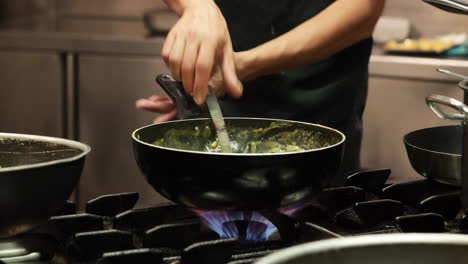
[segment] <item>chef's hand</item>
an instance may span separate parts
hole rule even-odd
[[[168,97],[154,95],[147,98],[143,98],[136,101],[136,108],[153,112],[161,114],[153,120],[153,123],[159,123],[167,121],[174,120],[177,118],[177,111],[175,103]]]
[[[208,84],[217,71],[214,71],[215,65],[219,65],[223,83],[224,90],[230,95],[236,98],[241,97],[243,87],[236,73],[232,45],[226,22],[220,10],[212,0],[188,0],[184,1],[178,0],[165,0],[168,5],[177,13],[181,16],[177,23],[175,24],[168,34],[162,49],[162,55],[165,62],[174,78],[182,81],[186,91],[193,96],[197,104],[203,104],[208,91]],[[221,79],[218,76],[214,79]]]
[[[176,106],[172,99],[167,96],[160,96],[154,95],[147,98],[141,98],[136,101],[136,108],[139,109],[161,114],[153,120],[153,123],[159,123],[173,120],[177,119],[177,111]],[[222,96],[225,92],[224,82],[220,67],[215,67],[215,71],[213,73],[209,82],[212,87],[214,87],[217,96]]]

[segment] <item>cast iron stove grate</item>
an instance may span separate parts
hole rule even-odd
[[[29,250],[33,252],[42,252],[41,257],[45,262],[60,263],[163,263],[179,264],[190,263],[231,264],[252,263],[256,260],[277,250],[301,243],[342,236],[383,233],[406,232],[442,232],[467,233],[468,222],[460,213],[459,189],[425,179],[421,180],[387,185],[387,179],[390,174],[390,169],[378,169],[359,172],[348,177],[346,186],[326,189],[318,197],[316,201],[283,211],[283,213],[273,212],[260,212],[263,216],[271,221],[277,228],[268,241],[252,242],[234,238],[220,239],[219,235],[205,226],[195,213],[179,205],[169,204],[146,208],[134,209],[139,193],[129,193],[106,195],[92,200],[87,203],[85,212],[77,212],[75,204],[67,203],[62,214],[52,217],[48,223],[31,232],[27,236],[47,236],[47,241],[53,241],[42,246],[33,245]],[[0,240],[0,252],[7,241]],[[233,225],[245,225],[245,223],[233,221]]]

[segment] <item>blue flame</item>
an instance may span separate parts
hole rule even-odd
[[[231,211],[208,211],[194,210],[195,213],[200,217],[204,224],[205,224],[218,234],[219,234],[221,238],[236,238],[240,235],[235,225],[224,226],[222,225],[226,222],[237,220],[244,220],[243,212]]]
[[[265,241],[268,240],[269,236],[276,231],[277,231],[277,228],[267,219],[260,214],[256,212],[253,212],[251,218],[250,217],[251,222],[249,224],[247,228],[247,240],[261,241]],[[263,223],[263,225],[260,225],[256,223]]]
[[[218,234],[219,234],[220,238],[239,238],[240,233],[245,233],[245,239],[251,241],[264,241],[268,240],[269,236],[277,230],[273,224],[259,213],[255,212],[251,214],[249,219],[246,219],[244,212],[236,211],[209,211],[193,210],[202,220],[204,224],[205,224]],[[238,230],[238,227],[234,221],[244,220],[249,222],[245,230]]]

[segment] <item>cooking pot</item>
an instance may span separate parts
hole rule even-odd
[[[412,132],[404,136],[404,141],[410,162],[413,168],[422,176],[441,182],[462,187],[462,206],[465,212],[468,213],[468,107],[463,103],[455,99],[439,95],[432,95],[426,98],[426,102],[433,112],[439,117],[446,120],[461,122],[463,126],[452,126],[428,128]],[[468,90],[468,80],[463,80],[458,84],[464,91]],[[456,112],[450,112],[445,110],[440,106],[451,107]]]
[[[210,118],[193,118],[151,125],[135,130],[132,135],[135,156],[137,164],[149,183],[162,195],[172,201],[194,208],[206,210],[249,210],[276,209],[293,205],[312,198],[321,190],[329,185],[337,174],[342,160],[345,137],[343,133],[335,129],[316,124],[286,120],[258,118],[226,118],[225,123],[235,153],[223,153],[216,151],[216,133]],[[161,85],[180,107],[181,96],[185,96],[182,85],[166,76]],[[187,101],[192,98],[183,98],[185,106],[178,109],[179,114],[192,114],[193,110],[188,112]],[[264,153],[269,149],[277,150],[278,142],[287,144],[279,153]],[[190,102],[194,110],[198,111],[194,103]],[[162,75],[158,77],[160,85]],[[297,151],[298,146],[302,147]]]
[[[447,263],[454,264],[463,264],[468,263],[468,236],[457,234],[408,233],[406,234],[386,234],[368,235],[340,238],[336,238],[307,243],[281,250],[267,256],[254,263],[256,264],[307,264],[311,263],[330,264],[443,264]]]
[[[466,119],[468,115],[468,107],[463,103],[455,99],[440,95],[432,95],[426,98],[426,101],[431,110],[439,117],[443,119],[462,123],[463,125],[436,127],[426,128],[411,132],[405,135],[403,139],[411,165],[420,175],[440,182],[458,186],[462,185],[462,155],[464,144]],[[468,80],[464,80],[458,84],[463,90],[467,89]],[[451,108],[457,112],[448,112],[440,106]]]
[[[23,134],[0,133],[0,237],[8,237],[31,229],[59,211],[71,194],[79,179],[85,161],[85,157],[90,151],[90,147],[80,142],[58,138]]]

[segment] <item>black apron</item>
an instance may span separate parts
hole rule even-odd
[[[368,77],[368,64],[373,40],[367,39],[348,48],[320,62],[315,64],[262,77],[244,83],[244,92],[241,99],[235,99],[225,96],[221,102],[224,115],[234,117],[260,117],[303,121],[325,125],[338,129],[346,135],[345,153],[341,175],[335,183],[341,184],[345,176],[359,170],[359,161],[362,132],[362,116],[367,95]],[[250,49],[279,36],[319,13],[335,1],[331,0],[216,0],[218,5],[226,19],[235,51],[241,51]]]

